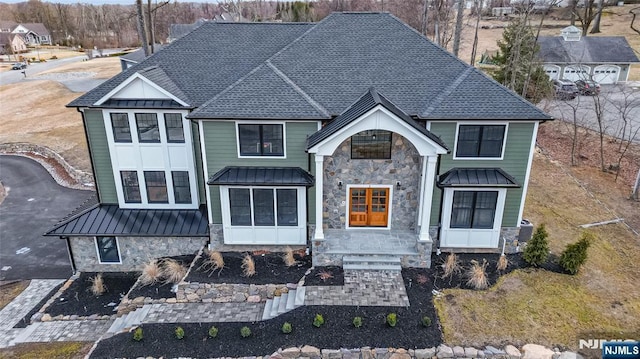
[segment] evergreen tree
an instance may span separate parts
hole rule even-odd
[[[590,232],[584,232],[576,243],[569,244],[561,255],[559,263],[563,269],[571,274],[576,274],[581,266],[583,265],[587,258],[587,251],[594,237]]]
[[[547,241],[548,234],[545,228],[545,224],[540,224],[536,229],[532,237],[528,242],[523,252],[523,259],[529,264],[534,266],[538,266],[545,263],[547,259],[549,253],[548,240]]]
[[[491,60],[497,67],[492,74],[495,80],[534,103],[551,94],[552,85],[537,56],[539,49],[533,28],[527,24],[525,19],[520,18],[512,21],[510,25],[503,31],[503,39],[498,41],[499,51]]]

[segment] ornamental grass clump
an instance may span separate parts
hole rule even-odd
[[[285,266],[290,267],[294,266],[299,263],[295,260],[294,252],[291,248],[287,248],[286,252],[282,255],[283,263],[284,261]]]
[[[99,296],[105,293],[107,288],[106,287],[102,274],[100,273],[95,276],[90,278],[91,285],[90,289],[91,293],[95,295],[95,296]]]
[[[447,257],[445,261],[442,266],[443,270],[443,278],[451,277],[455,274],[459,274],[462,269],[460,261],[455,253],[450,253]]]
[[[290,334],[292,331],[292,327],[291,323],[287,322],[286,322],[282,325],[281,332],[285,334]]]
[[[363,323],[362,317],[358,316],[354,317],[352,322],[354,327],[357,328],[358,328],[362,327]]]
[[[209,273],[209,277],[217,270],[219,275],[225,266],[224,259],[222,255],[219,251],[211,251],[207,250],[203,259],[203,263],[198,268],[198,270],[202,269]]]
[[[507,257],[503,254],[502,254],[499,259],[496,265],[496,270],[500,272],[501,272],[505,271],[508,265],[508,261]]]
[[[324,282],[325,282],[330,279],[334,278],[334,277],[331,271],[325,270],[323,270],[316,274],[317,278],[318,277]]]
[[[544,224],[540,224],[536,229],[532,237],[528,242],[523,252],[522,258],[530,265],[535,266],[539,266],[545,263],[548,257],[549,252],[548,239],[547,240],[548,234]]]
[[[394,327],[397,325],[397,314],[395,313],[388,313],[386,317],[386,322],[388,326],[393,328]]]
[[[162,271],[157,259],[153,259],[143,265],[142,273],[139,279],[141,286],[146,286],[155,284],[161,280],[162,275]]]
[[[178,326],[175,330],[175,335],[176,339],[181,340],[184,338],[185,334],[184,329],[182,327]]]
[[[240,329],[240,333],[243,338],[247,338],[251,336],[252,333],[250,328],[246,326],[245,326]]]
[[[213,338],[217,337],[219,331],[217,327],[213,326],[211,326],[208,331],[208,334],[210,338]]]
[[[255,263],[251,255],[247,254],[245,254],[244,258],[243,258],[241,267],[243,271],[243,276],[247,277],[251,277],[255,275],[256,273],[255,267]]]
[[[323,316],[320,314],[316,314],[313,321],[313,325],[318,328],[322,326],[325,322]]]
[[[564,270],[573,275],[577,273],[579,269],[585,262],[587,258],[587,251],[591,243],[594,239],[594,235],[589,232],[584,232],[579,240],[575,243],[567,245],[565,250],[562,253],[560,257],[559,264]]]
[[[466,274],[467,280],[466,284],[474,289],[479,290],[488,288],[488,280],[486,272],[487,261],[483,258],[483,263],[479,264],[476,260],[471,261],[471,266]]]
[[[175,284],[179,283],[183,279],[188,269],[179,262],[174,259],[169,258],[163,260],[161,264],[162,272],[162,276],[165,280],[165,283],[171,283]]]
[[[143,330],[141,327],[137,327],[133,332],[133,340],[138,342],[143,340]]]

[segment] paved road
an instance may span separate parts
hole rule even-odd
[[[547,110],[549,114],[558,119],[573,123],[574,119],[574,109],[576,109],[575,116],[579,125],[598,131],[598,122],[595,110],[596,106],[594,100],[599,102],[602,109],[603,126],[607,134],[618,138],[631,139],[636,143],[640,143],[640,83],[623,85],[603,85],[599,97],[585,96],[580,96],[572,100],[554,100],[541,103],[541,108]],[[627,122],[627,127],[620,112],[625,111]]]
[[[27,77],[23,76],[22,71],[15,70],[11,70],[3,72],[0,72],[0,85],[3,85],[15,83],[27,80],[29,80],[30,77],[42,72],[47,71],[59,66],[70,63],[82,61],[82,60],[88,58],[84,55],[80,56],[56,60],[52,60],[47,62],[41,63],[33,63],[27,67],[26,71]]]
[[[44,279],[67,278],[72,274],[65,242],[57,237],[44,237],[42,234],[80,205],[94,193],[90,191],[74,190],[60,186],[39,163],[28,158],[18,156],[0,155],[0,180],[8,191],[8,195],[0,206],[0,280],[25,279],[39,278]]]

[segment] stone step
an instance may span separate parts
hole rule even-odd
[[[287,312],[296,308],[295,304],[295,300],[297,295],[297,291],[296,289],[292,289],[290,290],[289,290],[285,308],[286,310]]]
[[[263,314],[261,320],[266,320],[271,319],[271,314],[273,303],[273,299],[267,299],[263,312]]]
[[[387,255],[399,256],[412,255],[418,255],[418,250],[411,248],[396,248],[398,249],[393,249],[387,252],[383,252],[379,249],[360,249],[356,252],[360,255],[371,255],[375,256],[380,255],[380,256]],[[329,249],[323,252],[323,253],[335,255],[353,255],[354,251],[347,249]]]
[[[343,270],[369,270],[390,271],[401,271],[402,269],[400,264],[350,264],[346,263],[348,264],[343,264]]]
[[[306,287],[302,286],[297,288],[295,298],[294,305],[296,308],[301,306],[304,305],[306,289]]]
[[[281,296],[280,302],[278,308],[278,315],[286,312],[286,306],[288,299],[289,293],[283,293]]]
[[[343,257],[343,263],[354,264],[358,264],[367,263],[371,264],[375,263],[390,264],[400,264],[402,259],[398,256],[388,255],[350,255]]]
[[[109,333],[119,333],[124,327],[125,316],[119,317],[115,320],[107,331]]]
[[[28,339],[35,330],[40,326],[42,322],[37,322],[29,325],[20,332],[14,339],[9,342],[9,346],[12,346],[16,344],[21,343],[28,342]]]
[[[281,297],[279,296],[274,296],[271,311],[270,318],[276,317],[278,315],[278,311],[280,303]]]

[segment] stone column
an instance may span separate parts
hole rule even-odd
[[[316,154],[314,155],[315,159],[315,181],[316,201],[315,199],[316,210],[315,214],[316,220],[316,226],[314,238],[316,240],[320,240],[324,239],[323,226],[323,179],[324,173],[323,169],[324,163],[324,156]]]
[[[427,157],[423,157],[423,166],[425,169],[424,187],[421,204],[422,208],[421,215],[422,215],[420,228],[419,241],[426,241],[431,242],[432,240],[429,234],[430,219],[432,204],[432,197],[436,174],[436,170],[437,156],[429,156]]]

